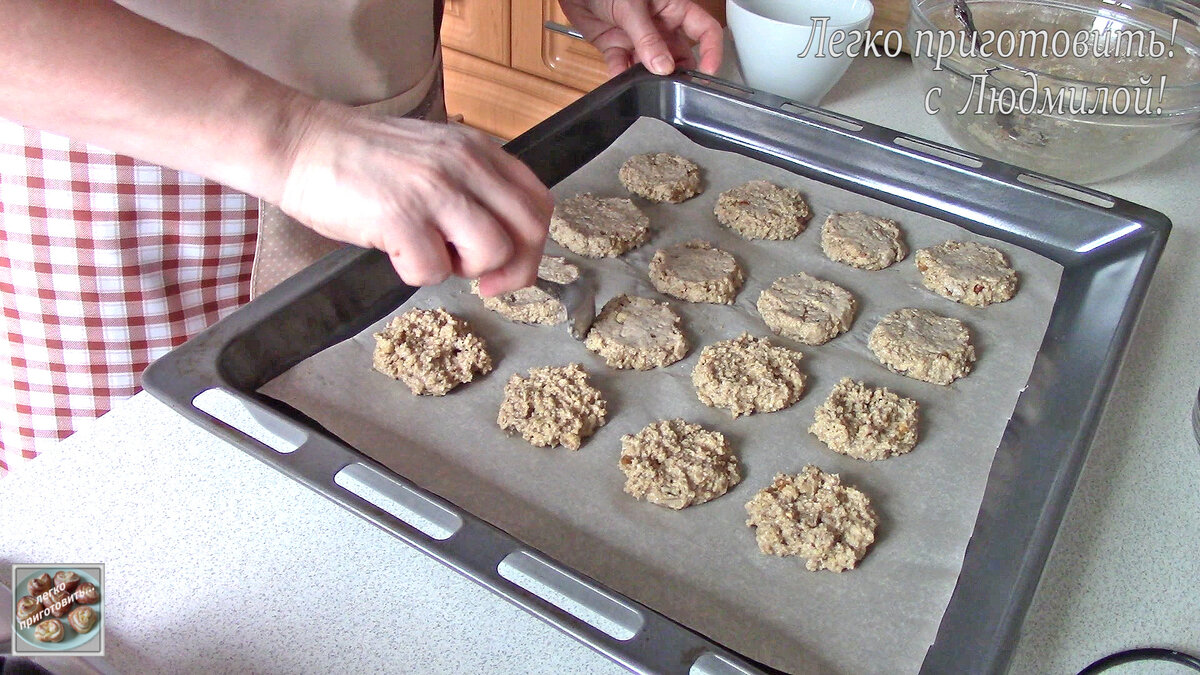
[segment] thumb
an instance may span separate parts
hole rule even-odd
[[[668,75],[674,70],[675,62],[663,37],[651,18],[645,0],[630,0],[623,4],[626,11],[619,18],[614,11],[614,19],[617,24],[629,37],[637,57],[651,72],[660,75]]]

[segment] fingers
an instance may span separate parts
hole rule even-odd
[[[674,71],[675,61],[665,40],[652,19],[645,0],[631,0],[614,7],[613,18],[628,36],[638,59],[652,72],[659,75],[667,75]]]
[[[415,287],[439,284],[450,276],[453,269],[447,245],[436,228],[427,226],[399,229],[392,232],[385,250],[400,278],[407,284]]]
[[[681,22],[680,27],[685,35],[698,44],[700,57],[699,68],[702,72],[712,75],[719,69],[723,58],[723,30],[719,22],[696,4],[689,2]]]

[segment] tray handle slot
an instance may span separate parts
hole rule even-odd
[[[1048,176],[1025,173],[1017,175],[1017,181],[1036,188],[1107,209],[1115,208],[1116,202],[1114,198],[1106,194],[1063,182]]]
[[[789,101],[785,101],[777,107],[791,114],[805,118],[812,121],[835,127],[841,130],[856,133],[863,131],[866,127],[854,119],[837,114],[830,111],[811,107]]]
[[[631,640],[642,628],[645,620],[641,613],[610,595],[558,567],[525,551],[514,551],[506,556],[497,567],[497,571],[503,578],[614,638],[621,641]]]
[[[952,162],[973,169],[978,169],[984,167],[984,163],[979,157],[943,145],[937,144],[907,136],[898,136],[893,139],[893,143],[898,146],[940,159]]]
[[[458,515],[393,480],[382,473],[362,463],[345,466],[334,475],[334,484],[401,520],[429,537],[440,541],[449,539],[463,527],[463,521]]]
[[[709,88],[744,99],[753,99],[758,92],[754,90],[723,79],[712,77],[696,71],[687,71],[683,74],[688,79],[703,85]]]
[[[248,399],[238,397],[221,388],[210,388],[201,392],[191,400],[192,406],[221,423],[245,435],[280,454],[291,454],[307,440],[307,435],[284,417]]]

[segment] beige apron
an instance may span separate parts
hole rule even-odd
[[[340,242],[324,237],[287,215],[276,206],[261,202],[257,242],[251,280],[251,298],[256,297],[325,255],[344,245]],[[440,50],[427,72],[415,86],[395,97],[357,107],[380,115],[408,117],[436,121],[445,121],[446,116],[441,76],[441,57]]]

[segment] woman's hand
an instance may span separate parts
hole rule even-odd
[[[465,127],[398,118],[381,118],[330,103],[318,103],[309,113],[293,146],[292,163],[286,177],[279,205],[282,210],[323,235],[360,246],[378,248],[388,255],[403,281],[414,286],[437,284],[451,275],[480,279],[480,291],[490,296],[533,284],[544,245],[553,204],[547,189],[527,167],[481,133]]]
[[[693,42],[699,44],[700,60],[698,66],[703,73],[714,74],[721,64],[723,48],[721,25],[692,0],[560,0],[561,7],[570,21],[604,56],[610,76],[614,76],[630,67],[636,60],[644,64],[651,72],[661,75],[670,74],[676,68],[689,69],[698,67],[691,48]]]

